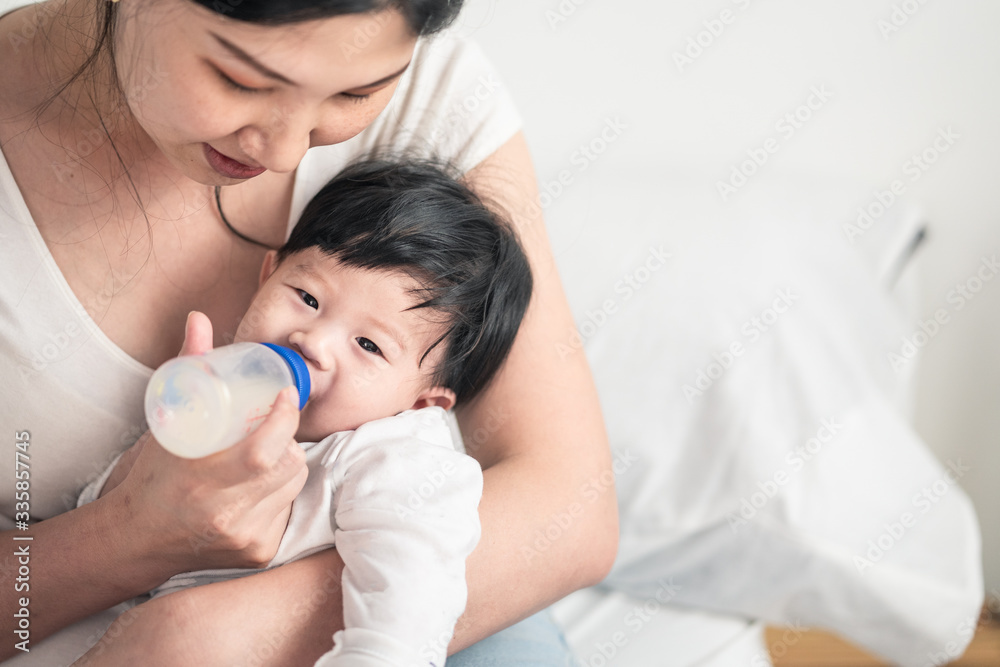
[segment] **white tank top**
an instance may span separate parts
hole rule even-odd
[[[31,518],[44,519],[73,508],[80,490],[145,431],[141,402],[151,370],[126,354],[102,333],[70,288],[41,238],[0,149],[0,411],[0,433],[6,440],[0,460],[0,529],[13,528],[15,489],[15,432],[29,432]],[[404,150],[416,156],[434,156],[450,159],[463,171],[473,167],[497,149],[520,128],[520,119],[492,68],[476,45],[445,34],[420,41],[414,59],[389,105],[370,127],[356,137],[339,145],[310,149],[297,171],[289,230],[307,202],[325,182],[350,161],[377,149]],[[31,3],[0,0],[0,16]]]

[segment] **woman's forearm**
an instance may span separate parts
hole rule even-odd
[[[103,502],[91,504],[32,525],[27,531],[11,531],[0,534],[0,541],[8,545],[10,557],[2,559],[4,583],[0,588],[4,619],[1,632],[8,638],[18,637],[13,631],[26,624],[30,634],[28,647],[68,625],[144,592],[163,582],[172,573],[172,564],[146,552],[122,536],[135,535],[140,530],[127,510],[112,503]],[[5,658],[17,653],[13,641],[0,643],[0,657]],[[21,598],[27,599],[28,623],[13,615],[23,606]]]
[[[344,565],[336,549],[329,549],[299,560],[254,575],[187,589],[156,598],[120,616],[97,644],[76,663],[74,667],[98,667],[142,664],[151,667],[186,667],[193,664],[215,665],[242,664],[293,667],[312,664],[333,647],[332,634],[344,627],[341,584]]]

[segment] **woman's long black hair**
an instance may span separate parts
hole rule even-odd
[[[190,0],[224,16],[241,21],[260,24],[277,25],[350,14],[369,13],[391,8],[400,11],[415,35],[423,36],[435,33],[446,27],[454,20],[462,6],[462,0],[226,0]]]

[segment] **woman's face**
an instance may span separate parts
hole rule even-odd
[[[362,131],[385,108],[412,57],[416,39],[399,11],[347,15],[283,26],[262,26],[233,20],[187,0],[121,0],[115,56],[118,75],[129,107],[140,127],[171,164],[194,181],[210,185],[234,185],[267,170],[281,173],[294,171],[308,147],[341,143]]]

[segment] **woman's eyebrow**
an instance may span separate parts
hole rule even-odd
[[[359,89],[371,88],[385,84],[402,75],[406,71],[410,64],[408,61],[401,69],[394,73],[380,79],[376,81],[363,86],[358,86]]]
[[[275,72],[258,61],[239,47],[214,32],[210,32],[220,45],[227,49],[233,55],[263,75],[291,86],[298,86],[298,84],[279,73]],[[376,81],[356,88],[360,89],[371,88],[385,84],[402,75],[411,63],[407,62],[400,70]]]
[[[236,57],[255,69],[263,75],[292,86],[299,86],[297,84],[286,77],[268,68],[262,64],[240,48],[213,32],[209,32],[217,40],[219,44],[228,50]]]

